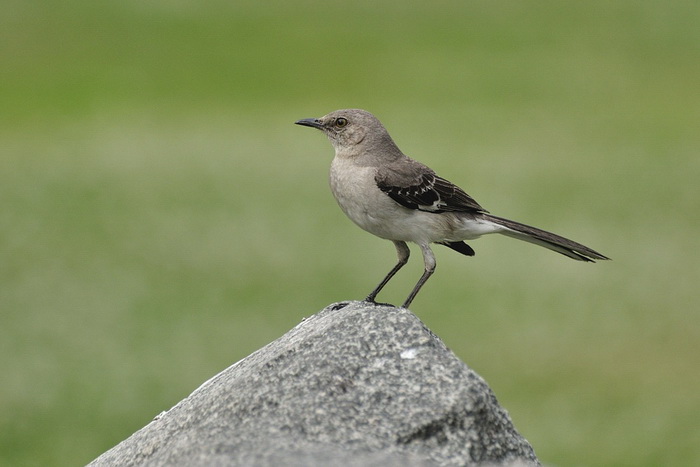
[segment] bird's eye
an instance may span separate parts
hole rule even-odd
[[[348,124],[348,120],[346,118],[340,117],[341,118],[337,118],[335,122],[335,125],[340,128],[344,127]]]

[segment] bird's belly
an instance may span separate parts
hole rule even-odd
[[[456,213],[435,213],[406,208],[397,203],[377,187],[374,177],[376,169],[369,167],[345,167],[346,161],[336,158],[331,165],[330,178],[330,187],[341,209],[354,223],[366,231],[384,239],[414,242],[418,244],[448,241],[459,241],[468,238],[475,238],[484,232],[469,228],[465,223],[465,215]]]
[[[375,169],[370,167],[352,167],[351,169],[344,167],[347,162],[336,158],[331,166],[330,177],[330,184],[331,190],[339,206],[349,219],[363,229],[379,237],[392,240],[402,240],[402,226],[400,220],[406,214],[400,215],[399,209],[405,209],[396,203],[387,195],[379,190],[374,179]]]
[[[369,225],[363,228],[375,235],[390,240],[410,241],[420,244],[444,241],[451,236],[451,229],[439,218],[434,214],[429,214],[418,211],[409,210],[398,205],[398,209],[405,211],[401,217],[393,216],[383,219],[368,214],[368,219]],[[427,221],[420,218],[424,216],[428,217]]]
[[[343,211],[354,223],[366,231],[384,239],[406,241],[418,243],[429,243],[443,241],[458,241],[454,236],[454,226],[449,217],[406,208],[393,201],[390,197],[377,189],[377,198],[370,204],[337,200]]]

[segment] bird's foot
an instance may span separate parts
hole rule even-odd
[[[364,299],[363,302],[366,303],[376,306],[380,306],[395,307],[395,305],[389,303],[377,302],[373,299],[368,297],[369,298]]]
[[[343,302],[339,302],[329,306],[330,310],[335,311],[339,310],[345,307],[350,304],[350,301],[345,301]]]

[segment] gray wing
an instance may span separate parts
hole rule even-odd
[[[443,178],[438,176],[430,169],[423,165],[411,160],[410,171],[403,170],[402,173],[389,167],[377,173],[375,180],[379,189],[385,193],[398,203],[407,208],[437,213],[448,212],[488,212],[483,208],[470,196],[460,188]],[[403,167],[407,167],[404,163]]]

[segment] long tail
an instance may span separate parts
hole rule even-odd
[[[483,217],[487,220],[506,228],[499,233],[507,236],[539,245],[579,261],[596,262],[593,260],[606,260],[611,259],[590,248],[578,243],[555,234],[533,227],[489,214],[483,213]]]

